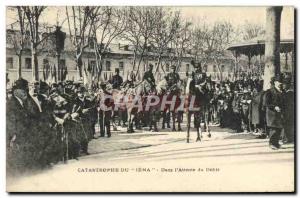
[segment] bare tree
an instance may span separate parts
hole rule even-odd
[[[190,44],[191,44],[191,54],[193,57],[196,63],[200,64],[201,65],[205,64],[208,60],[209,59],[207,51],[207,42],[206,40],[208,36],[206,35],[209,34],[209,27],[205,22],[205,19],[203,19],[196,25],[194,27],[192,31],[192,36]],[[203,22],[205,23],[201,23],[202,22]]]
[[[201,51],[201,56],[205,57],[205,59],[209,59],[213,61],[217,67],[218,70],[220,75],[220,80],[223,81],[221,64],[224,60],[225,55],[226,57],[226,49],[231,42],[232,44],[232,42],[234,38],[234,29],[231,23],[224,21],[216,21],[213,26],[209,26],[206,24],[202,25],[196,32],[196,38],[199,39],[198,43],[202,44]]]
[[[258,38],[257,37],[265,35],[265,31],[263,26],[258,24],[247,22],[249,21],[245,21],[245,23],[242,27],[242,39],[245,41],[250,40],[254,38]]]
[[[30,39],[31,44],[32,68],[32,76],[34,81],[38,81],[39,79],[39,68],[37,54],[38,56],[38,47],[46,38],[41,39],[40,37],[39,26],[40,28],[39,20],[42,13],[45,9],[47,7],[43,6],[23,6],[19,8],[25,13],[26,18],[29,25]]]
[[[7,30],[7,34],[8,36],[7,38],[9,43],[12,44],[16,54],[18,57],[18,73],[17,71],[18,78],[22,78],[22,58],[23,52],[27,42],[28,41],[30,40],[29,35],[28,27],[28,23],[26,21],[25,13],[23,9],[19,6],[15,6],[17,7],[11,7],[10,9],[15,12],[17,13],[17,20],[14,24],[17,24],[18,28],[14,29],[12,24],[12,29]]]
[[[89,42],[91,37],[92,28],[98,12],[100,8],[101,7],[79,6],[66,7],[66,11],[69,33],[69,37],[73,46],[75,49],[76,65],[79,72],[79,78],[83,77],[82,69],[83,65],[82,56],[85,49],[89,46]]]
[[[133,66],[133,70],[136,70],[136,75],[138,74],[141,63],[145,56],[149,48],[149,41],[154,32],[154,28],[156,24],[160,7],[130,7],[128,11],[128,15],[127,19],[128,21],[128,25],[123,35],[122,33],[122,38],[128,42],[134,47],[133,52],[133,56],[134,56],[132,64]]]
[[[175,64],[177,71],[180,69],[183,58],[187,55],[191,53],[191,49],[192,29],[192,24],[189,20],[178,20],[179,23],[176,29],[174,38],[170,43],[170,47],[168,60],[167,60],[171,65]]]
[[[107,54],[110,50],[109,46],[114,39],[122,34],[125,30],[127,26],[127,22],[126,18],[127,12],[126,8],[108,7],[101,7],[97,13],[93,13],[97,15],[95,16],[90,15],[92,21],[94,16],[95,17],[94,22],[92,25],[92,29],[91,38],[90,42],[92,42],[96,59],[96,65],[90,66],[87,70],[90,79],[96,77],[99,81],[101,73],[103,69],[103,59]]]
[[[156,72],[158,71],[160,66],[162,66],[162,70],[165,72],[162,62],[163,55],[165,55],[168,51],[169,50],[171,41],[174,40],[178,29],[180,25],[179,21],[180,19],[180,14],[177,10],[177,12],[173,12],[168,9],[164,8],[158,8],[157,13],[157,17],[158,15],[157,21],[154,27],[152,28],[154,29],[150,42],[151,47],[155,50],[154,54],[156,58],[156,68],[153,70]]]

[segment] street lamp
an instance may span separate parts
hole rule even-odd
[[[55,46],[56,51],[57,63],[57,77],[58,81],[63,81],[63,73],[65,68],[62,68],[60,64],[60,60],[61,52],[62,52],[64,48],[64,44],[66,36],[66,33],[61,31],[61,27],[60,26],[56,26],[56,30],[53,33],[53,38]]]

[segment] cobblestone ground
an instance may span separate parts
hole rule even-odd
[[[160,132],[150,132],[145,129],[131,134],[126,133],[125,129],[119,128],[119,131],[114,131],[111,138],[104,137],[92,140],[89,145],[90,155],[80,157],[78,161],[70,160],[68,164],[58,164],[47,170],[17,178],[8,178],[7,183],[7,189],[19,191],[134,191],[198,191],[202,192],[211,191],[260,191],[264,192],[281,191],[292,191],[294,187],[294,144],[283,145],[282,149],[276,151],[269,148],[267,139],[258,139],[251,133],[235,133],[227,129],[222,129],[218,127],[212,127],[212,138],[207,138],[207,133],[203,133],[203,138],[201,142],[196,142],[196,132],[192,130],[190,143],[186,143],[186,132],[172,132],[168,129]],[[104,168],[118,170],[118,172],[102,172]],[[196,170],[195,172],[187,170]]]

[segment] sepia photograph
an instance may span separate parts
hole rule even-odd
[[[6,5],[5,44],[6,66],[3,72],[6,76],[6,147],[6,191],[10,193],[22,192],[113,193],[173,193],[177,192],[196,193],[296,193],[296,157],[295,153],[296,111],[296,53],[296,8],[292,6],[271,5],[266,6],[110,6],[97,4],[91,5],[44,6],[40,5]]]

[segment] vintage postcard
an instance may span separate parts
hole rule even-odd
[[[6,6],[6,192],[196,192],[200,193],[253,192],[295,192],[295,81],[295,8],[291,6],[240,7],[162,6],[22,6]]]

